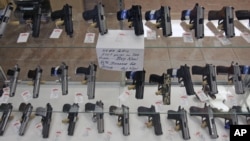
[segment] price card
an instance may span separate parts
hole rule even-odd
[[[16,120],[16,121],[12,123],[12,127],[14,131],[14,132],[18,132],[20,128],[21,124],[20,120]]]
[[[163,110],[163,102],[161,101],[156,101],[154,105],[155,107],[156,112],[162,112]]]
[[[84,43],[94,43],[95,39],[95,33],[86,33],[84,41]]]
[[[32,98],[32,96],[29,90],[27,90],[23,92],[22,91],[21,95],[25,103],[26,102],[27,102],[31,100]]]
[[[238,103],[236,97],[233,95],[227,95],[227,101],[229,105],[234,106],[238,105]]]
[[[206,141],[206,137],[200,132],[196,132],[195,135],[196,137],[203,141]]]
[[[28,33],[20,33],[18,38],[17,43],[23,43],[27,42],[28,38],[30,34],[31,33],[26,32]]]
[[[78,92],[78,93],[75,94],[75,99],[74,97],[75,101],[74,99],[75,103],[83,103],[83,94]]]
[[[219,34],[217,36],[216,34],[216,38],[223,44],[221,45],[230,45],[231,43],[231,41],[223,35]]]
[[[204,94],[203,90],[200,90],[196,92],[196,94],[201,102],[205,102],[205,101],[209,100],[209,99],[205,93]]]
[[[106,132],[106,133],[104,137],[104,140],[106,141],[110,141],[110,140],[112,136],[112,132],[110,131]]]
[[[191,32],[187,32],[183,33],[183,39],[185,43],[193,43],[194,42],[193,37]]]
[[[156,40],[156,31],[154,30],[148,30],[147,33],[147,39],[150,40]]]
[[[89,136],[89,133],[92,129],[88,127],[87,129],[86,127],[83,133],[83,136]]]
[[[189,105],[188,101],[188,97],[185,95],[180,97],[181,101],[180,100],[181,103],[180,104],[184,107]]]
[[[58,28],[54,29],[53,28],[52,34],[51,32],[50,38],[56,39],[59,38],[63,30],[61,29],[56,29]]]
[[[40,122],[36,124],[35,123],[35,128],[37,133],[41,135],[42,133],[43,126],[41,122]]]
[[[119,95],[118,99],[119,99],[124,102],[125,101],[129,98],[130,95],[131,97],[131,91],[130,90],[126,90],[121,94]]]
[[[58,88],[54,88],[51,90],[50,99],[57,99],[58,98],[60,93],[61,93],[61,90]]]
[[[9,96],[9,92],[8,91],[4,91],[4,92],[0,98],[0,103],[8,103]]]
[[[250,43],[250,34],[247,32],[242,32],[240,35],[249,43]]]

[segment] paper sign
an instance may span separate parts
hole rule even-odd
[[[20,120],[16,120],[16,121],[12,123],[13,130],[16,132],[18,132],[21,126],[21,124]]]
[[[231,43],[231,41],[223,35],[219,34],[217,36],[216,34],[216,38],[223,44],[221,45],[230,45]]]
[[[77,103],[83,103],[83,94],[81,93],[77,93],[76,92],[75,97],[74,99],[76,100],[74,100],[76,104]]]
[[[27,42],[28,38],[30,33],[26,32],[28,33],[20,33],[18,38],[17,43],[23,43]]]
[[[61,29],[53,29],[53,32],[51,33],[50,38],[56,39],[59,38],[63,30]]]
[[[183,33],[183,39],[185,43],[193,43],[194,42],[193,37],[191,32],[187,32]]]
[[[30,91],[26,90],[27,91],[22,92],[21,95],[25,103],[26,102],[27,102],[31,100],[32,99],[32,95],[31,95]]]
[[[242,32],[240,35],[249,43],[250,43],[250,34],[247,32]]]
[[[127,90],[125,90],[121,95],[120,94],[118,98],[120,99],[120,100],[124,102],[125,101],[129,98],[130,95],[131,97],[131,91]]]
[[[156,31],[154,30],[148,30],[147,33],[147,39],[150,40],[156,40]]]
[[[4,92],[0,98],[0,103],[7,103],[9,98],[9,92],[8,91],[6,92],[5,90]]]
[[[198,90],[196,94],[201,102],[205,102],[205,101],[209,100],[207,96],[203,91],[204,90],[199,90],[199,92]]]
[[[61,94],[61,90],[58,89],[58,88],[54,88],[51,90],[50,99],[56,99],[60,96],[58,95]]]
[[[95,33],[86,33],[84,41],[84,43],[94,43],[95,39]]]

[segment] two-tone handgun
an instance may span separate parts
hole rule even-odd
[[[22,136],[24,135],[29,121],[31,118],[31,114],[33,109],[33,105],[32,107],[31,103],[25,104],[27,103],[21,103],[19,106],[19,111],[23,112],[22,113],[22,116],[20,121],[21,125],[19,129],[19,135]]]
[[[73,136],[75,128],[76,123],[78,118],[79,105],[77,103],[73,103],[73,105],[68,104],[64,104],[63,107],[63,111],[64,113],[68,113],[68,116],[65,122],[69,123],[68,128],[68,134],[69,136]]]
[[[9,69],[7,70],[7,74],[10,78],[9,77],[10,82],[9,83],[10,91],[9,96],[11,97],[15,96],[16,89],[18,81],[20,70],[19,66],[16,64],[13,69]]]
[[[13,107],[11,103],[2,103],[0,106],[0,112],[2,112],[2,114],[0,122],[0,136],[1,136],[3,135],[6,128],[8,122],[9,122]]]
[[[54,67],[51,68],[51,76],[58,76],[59,78],[59,82],[61,83],[62,91],[62,95],[67,95],[68,93],[68,67],[63,61],[62,64],[60,66]]]
[[[42,69],[39,65],[35,70],[29,70],[28,73],[28,78],[31,78],[33,83],[33,98],[38,98],[39,94],[40,88],[41,79],[43,70]]]
[[[2,37],[4,33],[10,18],[11,14],[13,10],[13,6],[12,3],[8,3],[6,7],[2,10],[0,10],[0,38]]]

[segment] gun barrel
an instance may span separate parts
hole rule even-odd
[[[194,66],[196,65],[192,66],[192,74],[197,75],[203,75],[204,73],[204,67],[198,66]]]
[[[32,36],[36,38],[37,37],[39,37],[40,29],[41,17],[42,13],[41,12],[42,10],[40,5],[38,5],[36,9],[38,11],[35,11],[35,13],[34,17],[32,21],[33,25],[32,26]]]
[[[237,10],[236,9],[235,14],[238,20],[248,20],[246,19],[250,20],[250,10]]]

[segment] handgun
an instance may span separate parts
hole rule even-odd
[[[182,130],[182,136],[184,140],[189,140],[191,138],[190,135],[189,129],[188,125],[187,112],[183,107],[179,106],[178,109],[178,111],[168,110],[167,120],[168,119],[176,120],[176,125],[175,130],[180,131],[178,130]]]
[[[157,29],[158,28],[162,28],[162,30],[163,36],[168,37],[166,36],[171,36],[172,34],[171,16],[170,13],[171,9],[170,6],[160,6],[162,7],[158,10],[154,10],[146,11],[145,16],[146,21],[155,20],[156,20]]]
[[[66,121],[69,123],[68,128],[68,134],[69,136],[73,136],[75,128],[75,125],[78,118],[79,105],[77,103],[73,103],[73,105],[68,104],[64,104],[63,107],[63,111],[64,113],[68,113],[68,116]]]
[[[197,65],[192,66],[192,74],[195,75],[202,75],[202,90],[203,90],[205,94],[209,95],[212,99],[214,99],[217,97],[214,95],[218,93],[218,91],[216,79],[216,69],[214,65],[210,64],[206,64],[204,67],[200,66],[195,66]]]
[[[186,65],[181,65],[180,68],[176,69],[172,68],[171,69],[167,69],[167,74],[168,74],[172,77],[177,77],[178,79],[178,83],[181,84],[183,83],[186,90],[187,95],[194,95],[195,93],[192,80],[190,72],[190,67],[185,64]]]
[[[204,14],[205,8],[201,6],[200,6],[197,2],[192,10],[188,9],[190,10],[183,10],[181,15],[181,19],[182,21],[185,20],[189,20],[190,28],[190,30],[194,29],[195,35],[196,38],[199,39],[204,37]]]
[[[31,78],[33,82],[33,98],[38,98],[39,94],[40,88],[41,79],[43,70],[42,69],[39,65],[35,70],[29,70],[28,73],[28,78]]]
[[[229,6],[225,6],[220,10],[218,11],[214,10],[210,10],[208,13],[208,19],[209,21],[214,20],[218,20],[218,27],[219,29],[224,30],[225,34],[227,38],[231,38],[235,36],[234,25],[234,7]]]
[[[225,120],[225,126],[224,124],[225,129],[229,129],[230,127],[230,125],[238,125],[237,110],[234,108],[230,108],[228,112],[223,112],[219,110],[216,108],[212,108],[214,114],[214,118],[224,118]]]
[[[1,136],[3,135],[6,128],[7,124],[10,119],[10,118],[12,111],[13,107],[11,103],[2,103],[0,106],[0,112],[2,112],[2,114],[0,122],[0,136]]]
[[[242,107],[240,106],[233,106],[232,109],[235,109],[237,114],[237,116],[245,116],[246,117],[246,121],[247,125],[250,125],[250,110],[247,106],[247,111],[242,111]]]
[[[92,10],[84,11],[82,15],[84,20],[87,21],[92,19],[93,23],[96,29],[98,26],[99,32],[102,36],[103,35],[108,33],[108,30],[106,21],[104,5],[101,2],[96,5],[95,6]]]
[[[219,137],[217,131],[215,122],[214,118],[214,114],[212,108],[205,103],[204,108],[197,107],[195,106],[191,106],[189,110],[190,110],[190,116],[201,116],[202,120],[202,124],[201,125],[202,128],[208,127],[209,133],[211,138],[214,139],[218,138]]]
[[[137,110],[138,114],[138,116],[148,116],[148,122],[146,123],[147,127],[151,127],[154,126],[154,129],[155,135],[161,135],[163,134],[162,129],[160,117],[160,113],[156,112],[155,107],[156,106],[151,105],[151,107],[149,108],[141,106],[139,106]]]
[[[248,18],[249,22],[248,27],[250,27],[250,10],[236,10],[235,13],[237,19],[240,20],[247,20]]]
[[[63,61],[62,64],[60,66],[54,67],[51,68],[51,76],[58,76],[59,78],[59,82],[61,83],[62,91],[62,95],[67,95],[68,93],[68,67]]]
[[[139,36],[140,35],[144,35],[144,32],[142,19],[141,6],[139,5],[132,5],[132,7],[131,8],[127,10],[128,9],[121,10],[117,12],[117,17],[118,21],[122,21],[123,20],[128,19],[129,24],[129,28],[134,27],[134,29],[135,35]]]
[[[25,104],[27,103],[21,103],[19,106],[19,111],[22,112],[22,116],[20,121],[21,125],[19,129],[19,135],[22,136],[23,136],[25,132],[29,121],[31,117],[32,109],[33,111],[33,105],[32,107],[31,103]]]
[[[232,62],[231,64],[232,65],[228,67],[224,66],[218,66],[216,67],[217,75],[228,75],[228,81],[229,83],[233,83],[235,88],[235,93],[238,94],[244,94],[245,92],[244,88],[244,84],[242,80],[241,71],[241,70],[240,66],[236,63]]]
[[[91,103],[86,103],[85,106],[85,112],[93,112],[93,116],[92,118],[93,122],[97,122],[97,127],[98,133],[104,133],[104,118],[103,105],[104,105],[102,101],[97,101],[95,104]]]
[[[162,95],[162,100],[164,105],[170,105],[171,97],[171,78],[169,74],[165,73],[164,72],[161,76],[156,74],[151,74],[149,78],[149,83],[156,82],[158,83],[158,87],[157,89],[158,91],[154,94],[158,95]]]
[[[10,91],[9,96],[11,97],[15,96],[16,89],[18,81],[20,70],[19,66],[18,65],[17,63],[14,67],[15,68],[9,69],[7,70],[7,74],[10,78],[9,77],[10,82],[9,83]]]
[[[41,116],[42,118],[41,120],[43,129],[42,130],[42,134],[43,138],[48,138],[49,136],[50,126],[52,119],[51,119],[52,117],[53,109],[50,103],[47,103],[46,106],[46,108],[41,107],[37,107],[36,110],[36,111],[35,115],[37,116]]]
[[[61,19],[62,22],[63,20],[63,25],[65,26],[65,30],[68,36],[69,34],[69,37],[73,37],[73,32],[74,32],[73,28],[72,13],[72,6],[68,4],[65,4],[61,10],[57,10],[51,13],[51,17],[52,21],[55,21],[57,19]]]
[[[126,136],[130,135],[130,131],[129,118],[129,107],[128,107],[124,105],[120,106],[122,107],[113,106],[113,105],[109,107],[109,113],[110,115],[114,115],[118,116],[118,121],[117,125],[120,126],[124,127],[123,128],[123,135]]]
[[[129,91],[131,89],[135,89],[135,94],[136,92],[135,97],[138,99],[143,99],[144,91],[145,75],[146,71],[144,70],[140,71],[127,71],[126,73],[126,77],[127,79],[131,79],[133,80],[132,85],[128,86]]]
[[[13,10],[13,6],[12,3],[8,3],[8,5],[2,10],[0,10],[0,38],[2,37],[4,33],[10,18],[11,14]]]
[[[96,77],[97,65],[93,63],[90,63],[88,67],[89,68],[84,67],[80,67],[76,68],[76,75],[85,75],[84,82],[82,83],[86,84],[87,82],[87,91],[88,99],[94,99],[95,97],[95,87]]]

